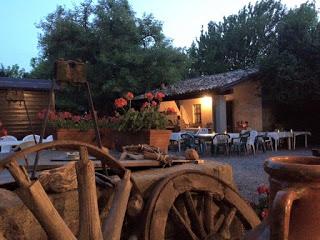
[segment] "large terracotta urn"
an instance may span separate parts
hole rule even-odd
[[[319,225],[320,221],[320,158],[309,156],[292,156],[288,157],[274,157],[266,160],[264,167],[269,176],[270,186],[270,214],[266,220],[258,227],[254,231],[250,233],[246,239],[255,240],[261,239],[280,240],[316,240],[320,239],[320,229]]]

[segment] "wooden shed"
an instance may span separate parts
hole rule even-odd
[[[28,109],[29,115],[32,121],[35,133],[39,134],[41,129],[42,121],[37,118],[37,113],[43,109],[47,108],[49,100],[52,80],[16,78],[4,77],[0,77],[0,121],[2,121],[4,126],[8,130],[8,134],[11,135],[16,136],[18,139],[32,133],[29,123],[27,115],[23,102],[17,101],[10,101],[10,95],[15,92],[23,90],[24,96],[25,101]],[[54,104],[54,98],[53,101]]]

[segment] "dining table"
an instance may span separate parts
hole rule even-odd
[[[296,138],[299,136],[304,136],[305,140],[305,146],[307,149],[308,145],[308,136],[311,136],[311,132],[307,131],[295,131],[289,130],[291,131],[262,131],[258,132],[259,137],[260,136],[266,136],[272,138],[274,143],[274,148],[277,152],[279,145],[281,139],[286,139],[287,141],[288,150],[295,149],[296,147]],[[173,132],[171,135],[170,140],[173,141],[177,142],[178,146],[178,150],[180,153],[181,149],[181,144],[182,140],[181,135],[184,133],[188,132],[192,133],[191,131],[183,130],[184,131],[177,132]],[[217,133],[208,133],[194,134],[194,131],[193,133],[195,137],[200,139],[203,141],[211,141]],[[232,139],[239,138],[240,134],[238,133],[231,133],[227,132],[227,133],[230,137],[230,141],[231,143]]]

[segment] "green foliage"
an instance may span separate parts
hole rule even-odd
[[[15,65],[5,67],[3,64],[0,64],[0,77],[8,77],[19,78],[23,78],[28,77],[28,72],[27,74],[23,68],[21,70],[20,68],[17,64],[13,64]]]
[[[172,47],[170,42],[166,39],[162,32],[162,23],[158,21],[151,15],[145,15],[141,18],[136,17],[127,0],[100,0],[96,5],[87,0],[71,10],[67,10],[60,6],[37,25],[42,31],[39,40],[39,46],[41,50],[40,56],[32,61],[33,69],[31,74],[35,77],[52,77],[54,61],[59,58],[70,59],[79,59],[88,63],[88,79],[91,83],[94,100],[99,111],[108,112],[113,111],[110,107],[112,100],[129,89],[138,93],[158,87],[163,83],[171,83],[184,78],[188,64],[188,59],[183,50]],[[79,97],[79,92],[69,89],[58,97],[57,106],[64,108],[72,108],[76,105],[86,108],[84,103],[85,96]],[[72,102],[68,101],[66,96],[72,99]]]
[[[190,74],[194,76],[218,73],[236,69],[259,66],[262,80],[264,99],[270,102],[292,105],[303,105],[311,101],[320,101],[320,24],[317,11],[314,2],[306,3],[297,8],[287,10],[278,0],[261,0],[254,5],[248,4],[235,15],[224,17],[223,21],[218,23],[210,22],[207,31],[202,30],[199,39],[188,51],[192,65]]]
[[[282,103],[298,105],[302,105],[310,101],[320,101],[320,23],[318,19],[317,12],[314,3],[306,3],[295,9],[290,10],[282,19],[277,28],[277,41],[271,54],[266,57],[261,63],[261,70],[263,78],[264,88],[265,93],[273,103]]]
[[[276,37],[276,33],[274,30],[279,22],[284,13],[284,8],[280,2],[276,0],[262,0],[253,5],[249,4],[239,11],[238,14],[225,17],[222,22],[217,23],[213,22],[209,22],[207,31],[201,30],[201,34],[197,43],[193,43],[189,51],[192,62],[191,75],[213,74],[241,68],[251,67],[257,65],[258,60],[269,54],[272,50]]]
[[[137,132],[142,130],[157,129],[165,129],[167,125],[167,119],[164,113],[159,112],[157,108],[158,107],[156,107],[149,106],[139,111],[137,111],[131,108],[122,115],[118,116],[118,120],[116,126],[115,124],[115,128],[119,131],[128,132]]]

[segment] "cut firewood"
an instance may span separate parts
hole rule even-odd
[[[60,193],[77,189],[78,183],[77,185],[77,180],[75,166],[75,162],[71,162],[61,167],[49,170],[42,171],[39,176],[39,180],[41,184],[45,190],[51,192]]]
[[[199,156],[196,150],[192,149],[187,149],[185,152],[185,156],[187,160],[198,160],[199,158]]]

